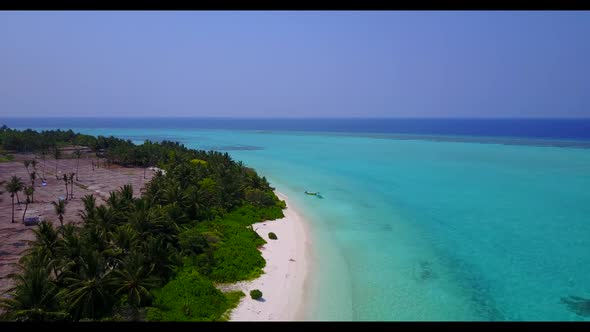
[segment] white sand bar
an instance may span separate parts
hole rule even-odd
[[[302,316],[305,277],[307,277],[310,261],[308,257],[310,241],[307,231],[306,221],[293,209],[286,196],[276,191],[278,198],[286,201],[288,207],[284,211],[285,218],[253,224],[255,231],[268,242],[261,250],[262,255],[266,262],[263,275],[252,281],[239,282],[223,289],[241,289],[246,295],[232,312],[229,320],[236,321],[284,321],[301,320]],[[262,300],[253,300],[249,294],[252,289],[259,289],[263,294]],[[278,240],[271,240],[267,237],[269,232],[274,232],[277,236]]]

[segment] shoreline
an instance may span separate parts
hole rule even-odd
[[[237,307],[232,310],[229,316],[229,321],[291,321],[304,319],[304,299],[306,280],[309,274],[310,262],[310,255],[309,251],[310,239],[305,219],[294,209],[287,196],[275,190],[276,195],[287,203],[287,207],[284,211],[284,218],[252,224],[254,229],[268,243],[259,249],[266,262],[262,275],[256,279],[223,286],[224,290],[242,290],[246,296],[241,299]],[[250,296],[250,290],[259,289],[263,294],[262,300],[253,300]],[[277,236],[278,240],[271,240],[267,237],[269,232],[274,232]]]

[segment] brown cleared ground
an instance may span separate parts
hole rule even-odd
[[[131,184],[134,189],[134,195],[139,197],[141,188],[151,179],[153,172],[148,169],[144,180],[144,168],[126,168],[114,165],[104,168],[104,160],[101,160],[101,167],[93,170],[91,160],[97,161],[94,155],[88,154],[80,157],[78,179],[74,184],[74,198],[68,200],[64,217],[64,223],[80,223],[81,219],[78,214],[83,207],[81,199],[84,195],[91,194],[95,196],[98,204],[104,203],[109,196],[109,192],[117,189],[126,184]],[[10,288],[13,282],[7,275],[18,271],[16,264],[28,245],[27,241],[35,239],[32,230],[35,226],[26,226],[22,223],[22,219],[25,207],[24,202],[26,198],[23,192],[18,192],[22,205],[15,204],[15,223],[11,223],[11,197],[2,184],[0,199],[0,294]],[[34,203],[29,204],[26,217],[39,216],[59,227],[59,221],[51,204],[52,201],[57,201],[59,197],[65,197],[65,185],[63,180],[55,178],[55,160],[47,157],[45,164],[45,177],[47,185],[42,187],[42,181],[38,178],[35,183]],[[33,155],[16,154],[13,162],[0,162],[0,182],[9,180],[14,175],[19,176],[25,185],[32,185],[23,161],[27,159],[33,159]],[[57,159],[58,174],[61,178],[63,173],[76,172],[76,159]],[[38,176],[43,176],[44,163],[41,158],[37,158],[38,163],[36,167]],[[72,158],[73,156],[65,154],[63,158]],[[33,172],[32,167],[28,169]]]

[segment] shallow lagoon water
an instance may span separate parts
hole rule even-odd
[[[136,128],[79,128],[73,130],[98,135],[113,135],[131,139],[139,143],[147,138],[177,140],[192,148],[215,149],[225,151],[265,175],[274,186],[289,196],[309,221],[313,244],[313,270],[310,278],[307,319],[323,320],[590,320],[590,317],[578,315],[561,302],[567,296],[590,297],[590,149],[531,145],[482,144],[475,141],[464,142],[445,139],[387,139],[360,134],[263,131],[248,131]],[[305,195],[304,190],[320,191],[324,198]]]

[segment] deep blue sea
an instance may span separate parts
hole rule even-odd
[[[312,235],[313,268],[308,291],[307,318],[314,320],[530,320],[552,321],[590,320],[589,313],[576,304],[590,299],[590,120],[526,119],[483,120],[465,119],[343,119],[339,120],[217,119],[0,119],[0,123],[19,129],[70,129],[96,135],[114,135],[140,142],[146,139],[179,141],[190,147],[225,151],[265,175],[278,190],[286,194],[309,222]],[[304,195],[303,190],[321,191],[323,199]]]
[[[127,128],[150,129],[206,129],[251,130],[362,133],[378,133],[444,136],[509,137],[514,138],[529,138],[571,140],[590,140],[590,119],[412,119],[408,118],[392,119],[266,119],[188,118],[60,118],[6,119],[0,118],[0,123],[13,127],[61,128],[64,124],[75,128]]]

